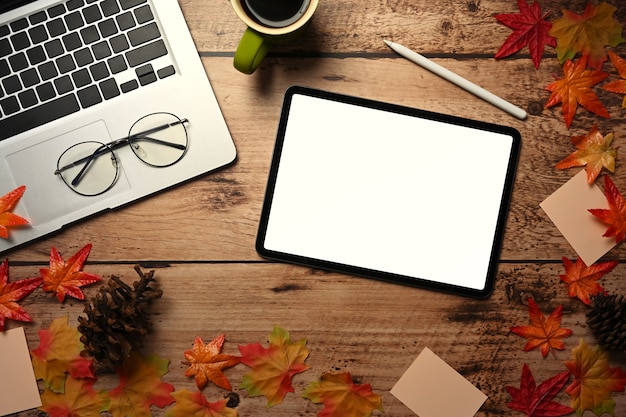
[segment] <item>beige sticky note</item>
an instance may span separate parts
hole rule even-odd
[[[427,348],[424,348],[418,357],[393,387],[391,393],[420,417],[473,417],[488,397],[475,387],[471,383],[444,361]]]
[[[602,237],[608,227],[590,213],[587,209],[598,208],[604,209],[608,208],[608,203],[602,191],[595,184],[589,185],[586,178],[586,171],[582,170],[540,204],[542,208],[574,250],[586,265],[590,266],[615,246],[614,238]]]
[[[29,352],[23,327],[17,328],[0,332],[0,416],[15,413],[37,407],[41,406],[41,402],[37,384],[32,366]]]

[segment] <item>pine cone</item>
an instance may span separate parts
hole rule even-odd
[[[84,308],[87,318],[80,316],[78,329],[81,334],[81,342],[85,345],[85,349],[96,361],[101,366],[112,369],[121,365],[124,360],[130,355],[131,351],[141,346],[143,339],[152,325],[148,308],[153,300],[162,296],[162,291],[153,289],[150,284],[155,281],[153,277],[154,271],[144,274],[138,265],[135,269],[141,279],[133,284],[133,289],[116,276],[111,276],[107,286],[101,287],[98,293]]]
[[[592,308],[586,313],[587,322],[597,341],[604,349],[616,352],[626,352],[626,299],[621,295],[606,295],[600,294],[593,297],[593,303]]]

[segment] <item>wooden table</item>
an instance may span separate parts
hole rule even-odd
[[[579,171],[554,169],[554,164],[574,150],[569,137],[586,134],[595,122],[602,133],[615,132],[615,146],[626,143],[626,112],[620,108],[622,97],[595,89],[612,115],[608,121],[579,108],[571,130],[565,127],[560,106],[546,110],[547,84],[563,74],[551,47],[536,71],[526,49],[509,59],[496,61],[492,58],[511,30],[495,21],[494,13],[518,13],[516,2],[508,0],[322,0],[317,14],[298,43],[275,50],[253,76],[242,75],[232,67],[232,57],[244,28],[226,0],[179,0],[238,150],[238,159],[235,165],[125,208],[82,222],[56,235],[9,253],[11,281],[37,275],[39,268],[47,266],[52,245],[68,257],[90,241],[94,245],[85,270],[107,278],[114,274],[129,282],[136,280],[135,263],[154,272],[164,296],[153,305],[155,330],[146,340],[145,353],[155,353],[172,361],[165,379],[179,389],[195,389],[194,379],[184,377],[183,351],[190,348],[195,335],[209,341],[221,333],[226,333],[225,353],[238,354],[237,344],[265,343],[275,324],[287,329],[294,340],[308,339],[310,370],[293,378],[296,394],[289,394],[282,405],[267,409],[264,397],[250,398],[245,390],[235,387],[242,398],[238,416],[315,416],[323,408],[300,397],[305,387],[325,372],[347,371],[381,395],[386,416],[414,416],[389,391],[425,346],[430,348],[488,396],[478,416],[522,415],[506,407],[510,398],[504,386],[519,386],[522,365],[527,362],[539,382],[561,371],[581,338],[595,345],[585,319],[586,306],[569,296],[558,275],[563,273],[562,256],[575,260],[577,256],[538,204]],[[523,144],[495,289],[491,298],[482,301],[264,260],[255,253],[254,244],[283,93],[293,83],[511,126],[522,132]],[[521,122],[394,54],[382,39],[398,41],[527,110],[529,118]],[[533,297],[546,314],[563,304],[563,326],[574,331],[565,341],[566,348],[543,359],[539,351],[522,352],[526,340],[509,332],[511,326],[528,324],[527,298]],[[84,308],[82,302],[70,298],[62,305],[39,289],[20,303],[33,315],[34,323],[24,324],[31,349],[39,346],[37,331],[64,314],[74,324]],[[562,6],[581,14],[587,0],[542,0],[542,9],[560,18]],[[602,285],[611,293],[625,293],[626,263],[602,279]],[[619,189],[626,190],[626,172],[619,158],[614,179]],[[234,386],[249,369],[242,365],[225,371]],[[615,393],[617,416],[626,413],[626,394]],[[625,259],[626,249],[622,243],[603,259]],[[626,6],[617,0],[607,0],[619,8],[615,19],[626,23]],[[222,397],[224,391],[210,385],[203,392],[212,401]],[[569,396],[561,392],[556,400],[569,405]],[[96,293],[98,285],[85,288],[88,298]],[[613,363],[626,368],[623,356]],[[23,325],[9,320],[8,329]],[[624,44],[615,51],[626,55]],[[603,68],[616,76],[612,65]],[[35,410],[19,416],[40,415]]]

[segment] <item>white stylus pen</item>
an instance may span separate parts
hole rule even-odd
[[[490,92],[466,79],[441,66],[425,57],[409,49],[404,46],[390,41],[384,40],[387,45],[397,53],[402,56],[443,78],[480,98],[497,107],[522,120],[526,119],[527,115],[526,111],[510,103]]]

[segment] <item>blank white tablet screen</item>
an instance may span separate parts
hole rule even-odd
[[[484,288],[514,139],[508,135],[364,107],[295,93],[291,102],[263,246],[268,250],[479,290]]]

